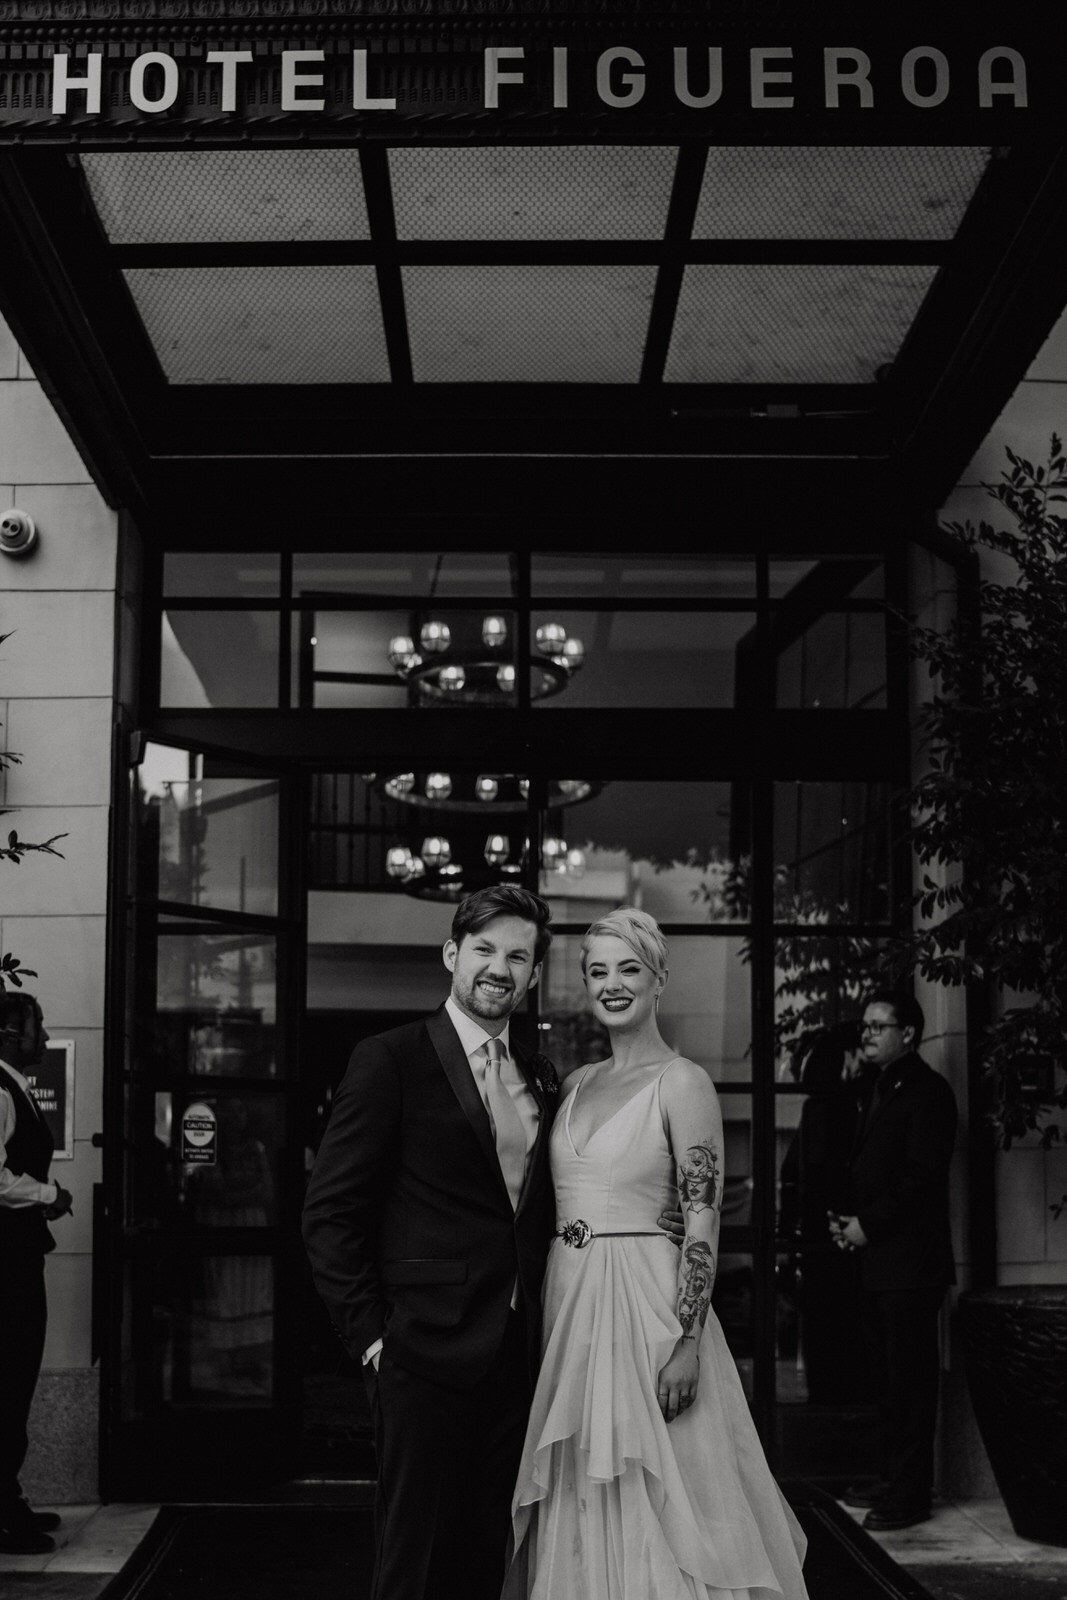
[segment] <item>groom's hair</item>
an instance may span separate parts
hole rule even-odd
[[[536,929],[535,962],[541,963],[552,939],[548,925],[551,913],[548,904],[538,896],[520,887],[509,884],[500,884],[471,893],[460,902],[452,923],[451,936],[458,947],[465,935],[477,933],[497,916],[513,916],[532,923]]]

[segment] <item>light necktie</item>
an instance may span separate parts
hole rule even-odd
[[[485,1085],[487,1106],[492,1124],[498,1158],[513,1207],[517,1208],[525,1176],[526,1152],[526,1132],[519,1112],[506,1085],[500,1077],[505,1050],[499,1038],[491,1038],[481,1047],[486,1057]]]

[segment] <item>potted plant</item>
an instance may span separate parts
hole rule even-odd
[[[904,967],[942,984],[968,984],[985,995],[987,1018],[979,1036],[991,1119],[1004,1149],[1025,1135],[1049,1149],[1064,1134],[1059,1115],[1067,1106],[1064,1065],[1067,1054],[1067,515],[1067,458],[1054,435],[1047,464],[1036,467],[1008,451],[1010,467],[988,492],[1011,517],[1009,526],[953,524],[946,530],[975,564],[984,551],[985,574],[978,577],[976,606],[944,630],[915,629],[915,649],[930,671],[934,690],[920,721],[929,767],[911,791],[911,840],[925,875],[916,899],[921,921],[896,952]],[[970,1385],[978,1424],[1015,1529],[1025,1537],[1067,1545],[1067,1286],[977,1290],[960,1298]]]

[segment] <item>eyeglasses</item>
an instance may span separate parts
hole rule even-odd
[[[876,1022],[864,1022],[861,1027],[861,1035],[866,1034],[873,1034],[878,1036],[891,1029],[900,1027],[901,1025],[895,1022],[874,1021]]]

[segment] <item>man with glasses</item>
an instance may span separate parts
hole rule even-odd
[[[916,1052],[925,1026],[921,1006],[910,996],[881,992],[869,996],[862,1017],[863,1058],[878,1071],[870,1097],[861,1115],[850,1160],[851,1214],[830,1215],[830,1232],[838,1248],[856,1255],[865,1339],[876,1390],[882,1434],[882,1476],[872,1484],[857,1486],[845,1495],[846,1504],[869,1507],[863,1526],[876,1532],[902,1528],[924,1521],[930,1516],[934,1466],[934,1444],[940,1363],[938,1317],[945,1290],[955,1279],[950,1231],[948,1178],[958,1115],[952,1088]]]

